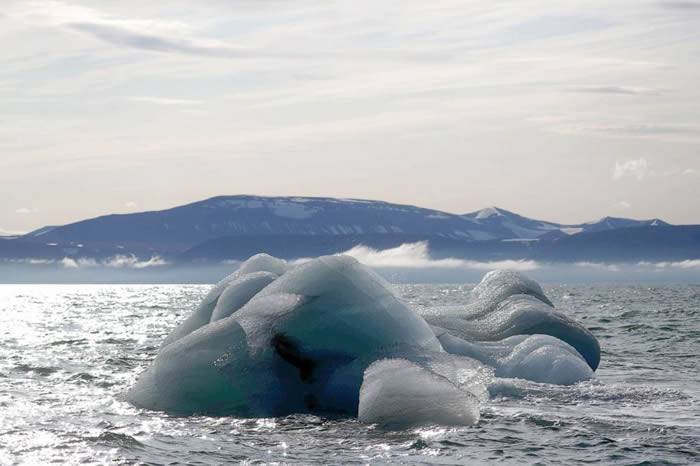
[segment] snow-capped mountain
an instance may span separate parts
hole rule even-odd
[[[586,232],[594,232],[612,230],[622,228],[627,228],[647,226],[668,226],[669,224],[659,219],[639,220],[609,217],[605,217],[597,221],[578,224],[562,224],[551,222],[531,219],[497,207],[489,207],[478,211],[463,215],[463,217],[489,229],[493,234],[497,234],[499,239],[533,239],[542,238],[553,239]]]
[[[508,255],[519,248],[515,243],[534,243],[555,241],[582,233],[589,233],[643,226],[668,226],[659,219],[643,221],[605,217],[599,221],[576,225],[567,225],[531,219],[494,207],[463,215],[418,207],[371,200],[299,197],[272,197],[237,195],[216,197],[164,210],[129,214],[108,215],[60,226],[44,227],[17,238],[0,241],[0,258],[89,257],[108,257],[116,255],[183,257],[226,257],[229,252],[268,249],[274,246],[275,250],[301,255],[338,252],[359,244],[387,247],[395,246],[406,242],[425,241],[449,254],[466,252]]]
[[[72,243],[95,247],[111,245],[128,248],[151,247],[167,252],[183,250],[206,240],[224,236],[256,236],[283,235],[340,236],[374,234],[412,234],[438,236],[464,240],[492,239],[499,236],[488,233],[488,228],[461,216],[430,209],[384,202],[354,199],[291,197],[221,196],[165,210],[121,215],[109,215],[61,226],[43,228],[27,234],[24,238],[49,243]]]
[[[636,220],[623,218],[609,217],[606,216],[597,221],[581,224],[580,227],[586,232],[592,232],[614,230],[623,228],[627,228],[645,226],[669,226],[669,224],[657,218],[648,220]]]

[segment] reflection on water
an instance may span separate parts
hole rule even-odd
[[[494,384],[479,425],[466,428],[435,427],[388,432],[347,419],[294,416],[275,419],[245,419],[198,417],[181,418],[135,409],[119,398],[153,356],[164,336],[207,291],[206,285],[0,285],[0,464],[60,462],[79,463],[129,462],[218,464],[222,462],[250,461],[304,463],[430,462],[459,464],[468,461],[516,463],[637,462],[645,461],[690,464],[700,461],[700,388],[697,351],[700,346],[700,286],[555,286],[545,290],[558,307],[569,311],[592,330],[602,343],[603,357],[597,380],[567,388],[509,379]],[[415,307],[457,304],[467,300],[468,285],[399,285],[399,292]]]

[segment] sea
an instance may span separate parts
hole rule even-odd
[[[459,428],[431,425],[393,431],[359,423],[356,419],[305,415],[258,419],[196,416],[180,417],[135,408],[123,400],[123,393],[150,362],[166,334],[185,317],[210,288],[202,285],[0,285],[0,464],[147,464],[151,465],[268,464],[626,464],[700,464],[700,285],[545,285],[545,291],[557,306],[587,326],[600,341],[603,356],[595,380],[572,386],[540,384],[514,379],[495,382],[477,425]],[[395,286],[405,301],[416,308],[466,303],[471,284],[407,284]]]

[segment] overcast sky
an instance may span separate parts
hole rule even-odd
[[[607,215],[641,218],[661,217],[674,223],[700,223],[700,1],[387,1],[134,1],[36,2],[4,0],[0,14],[0,231],[17,232],[108,213],[160,209],[220,194],[301,195],[380,199],[462,213],[494,205],[532,217],[564,222],[588,221]]]

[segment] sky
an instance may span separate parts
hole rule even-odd
[[[377,199],[463,213],[494,205],[534,218],[571,223],[593,220],[607,215],[640,218],[659,217],[673,223],[700,223],[700,1],[408,1],[119,1],[4,1],[0,14],[0,233],[16,233],[104,214],[160,209],[223,194],[326,196]]]

